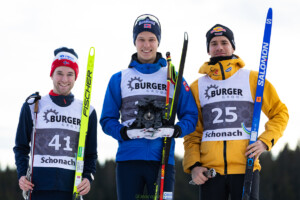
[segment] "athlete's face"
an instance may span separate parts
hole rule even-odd
[[[136,39],[136,41],[135,43],[137,51],[138,59],[141,63],[154,63],[156,56],[158,45],[158,41],[156,37],[152,32],[145,31],[140,33],[139,33]]]
[[[222,36],[217,36],[212,38],[209,44],[209,50],[208,54],[212,57],[229,56],[231,56],[234,52],[234,50],[230,42],[227,38],[228,37]]]
[[[51,77],[53,81],[53,92],[60,95],[64,95],[65,96],[70,94],[75,82],[75,72],[72,68],[63,66],[59,66],[61,67],[57,67],[53,73],[52,77]]]

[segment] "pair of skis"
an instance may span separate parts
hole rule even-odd
[[[182,83],[182,78],[183,74],[186,55],[187,51],[188,41],[188,35],[185,31],[184,36],[184,40],[181,58],[179,69],[178,73],[176,77],[174,66],[171,62],[171,59],[170,54],[168,51],[166,56],[168,65],[167,84],[166,106],[165,119],[168,120],[170,125],[174,125],[176,116],[177,108],[178,101]],[[166,166],[168,163],[169,156],[171,144],[171,138],[167,137],[165,137],[163,141],[163,145],[162,156],[161,166],[158,173],[157,180],[155,186],[155,191],[154,200],[160,200],[164,199],[164,185],[166,170]],[[169,95],[170,87],[171,83],[175,83],[175,87],[171,106],[169,106]],[[176,82],[175,81],[176,78]]]
[[[80,196],[78,191],[77,190],[77,186],[81,183],[82,179],[82,175],[84,167],[84,159],[85,145],[86,137],[88,129],[89,118],[89,114],[91,98],[92,83],[93,77],[94,61],[95,55],[95,51],[94,47],[91,47],[89,53],[87,67],[85,86],[83,102],[82,109],[81,120],[79,138],[77,154],[76,163],[75,175],[73,191],[73,200],[78,200],[82,199],[82,196]]]
[[[265,26],[261,55],[260,61],[258,78],[255,98],[253,116],[250,137],[249,146],[257,141],[259,126],[260,117],[262,104],[266,73],[268,60],[269,51],[271,34],[272,22],[272,8],[269,8],[266,19]],[[246,169],[243,187],[243,191],[242,200],[250,200],[252,181],[253,177],[254,157],[250,158],[250,154],[247,159],[246,165]]]

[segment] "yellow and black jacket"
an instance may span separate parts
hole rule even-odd
[[[187,173],[191,173],[191,167],[198,163],[200,163],[202,167],[213,168],[222,175],[227,174],[245,174],[246,160],[245,151],[249,143],[248,139],[227,140],[213,141],[202,141],[204,137],[203,133],[208,115],[203,113],[202,102],[200,102],[201,96],[199,98],[199,89],[204,86],[198,85],[200,79],[198,79],[191,84],[191,89],[198,108],[198,121],[196,129],[194,132],[184,137],[184,146],[185,150],[183,162],[184,171]],[[265,131],[257,138],[267,145],[269,152],[283,134],[289,118],[287,107],[280,100],[275,89],[270,82],[266,80],[265,83],[262,110],[269,119],[265,125]],[[245,65],[241,58],[235,55],[231,59],[223,60],[215,62],[216,63],[207,62],[202,65],[199,71],[200,74],[206,74],[206,79],[214,80],[221,84],[233,77],[241,71],[247,71],[242,69]],[[243,85],[247,84],[250,95],[251,104],[253,105],[255,95],[258,76],[258,72],[247,70],[249,75],[246,80],[250,82]],[[261,169],[258,158],[254,165],[254,170]],[[202,95],[202,99],[209,96],[205,92],[205,95]],[[237,85],[246,79],[236,82]],[[212,85],[210,86],[217,88],[217,86]]]

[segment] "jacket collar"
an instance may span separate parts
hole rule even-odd
[[[74,95],[71,93],[68,95],[67,96],[59,95],[53,92],[53,91],[52,89],[49,93],[49,95],[52,101],[59,106],[64,107],[66,107],[70,105],[74,100]]]
[[[153,73],[157,71],[162,67],[165,67],[167,64],[166,60],[163,58],[161,53],[157,52],[157,54],[156,59],[154,63],[145,63],[143,64],[138,61],[137,57],[137,53],[133,54],[131,60],[130,65],[129,63],[129,68],[134,68],[140,72],[145,74],[149,74]]]
[[[201,74],[205,74],[209,75],[209,77],[215,80],[224,80],[230,77],[234,74],[241,68],[242,68],[246,65],[245,64],[242,59],[237,56],[238,55],[232,55],[234,56],[226,57],[213,58],[208,62],[206,62],[200,67],[199,72]]]

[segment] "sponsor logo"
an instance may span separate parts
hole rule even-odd
[[[75,164],[75,160],[71,159],[71,160],[62,159],[47,157],[41,157],[41,161],[42,165],[44,163],[48,164],[51,163],[60,164],[72,166],[75,166],[76,162]]]
[[[219,71],[220,70],[215,69],[217,70],[215,70],[213,75],[216,75],[214,76],[218,75]]]
[[[205,138],[213,138],[211,137],[215,138],[224,137],[230,137],[232,136],[236,137],[244,135],[241,133],[243,132],[237,129],[237,131],[220,132],[213,132],[215,131],[205,133]]]
[[[222,96],[231,96],[229,95],[236,96],[243,96],[242,91],[242,89],[236,88],[219,88],[219,86],[214,85],[209,85],[205,91],[205,94],[204,94],[207,99],[209,99],[213,97]]]
[[[172,200],[173,198],[173,192],[164,192],[163,195],[163,199],[166,200]]]
[[[83,157],[83,147],[79,147],[78,156],[79,157]]]
[[[211,71],[213,76],[219,76],[219,70],[211,67],[210,70]]]
[[[145,20],[143,20],[139,21],[139,25],[144,24],[150,24],[155,25],[155,22],[151,20],[147,19]]]
[[[263,44],[262,51],[260,66],[260,69],[258,77],[258,85],[263,86],[264,86],[266,72],[267,64],[268,52],[269,44],[264,42]]]
[[[78,160],[77,159],[76,171],[80,173],[83,173],[84,163],[84,161]]]
[[[163,168],[161,171],[161,175],[163,178],[165,174],[165,170]]]
[[[259,95],[256,99],[256,102],[261,102],[261,97]]]
[[[69,65],[69,62],[65,61],[63,61],[64,66],[65,65]]]
[[[218,26],[219,27],[215,27],[210,33],[212,34],[213,33],[223,32],[226,32],[226,29],[223,28]]]
[[[153,90],[162,91],[166,91],[166,84],[157,83],[153,82],[145,82],[139,77],[134,77],[129,80],[127,86],[128,84],[128,89],[132,90],[130,91],[142,89]]]
[[[59,55],[59,57],[60,61],[62,59],[67,59],[72,61],[75,62],[75,59],[71,56],[63,54]]]
[[[47,123],[52,122],[59,122],[74,125],[80,125],[80,122],[81,120],[77,118],[63,115],[59,115],[59,113],[55,110],[50,109],[45,112],[43,117],[45,122]]]
[[[224,71],[229,72],[232,70],[232,67],[230,67]]]
[[[84,98],[83,107],[83,112],[84,116],[88,117],[89,113],[88,112],[90,104],[91,92],[92,77],[92,73],[89,69],[87,72],[86,81],[84,97],[86,98]]]
[[[187,83],[186,82],[185,80],[183,83],[183,84],[185,88],[185,89],[188,93],[190,89]]]

